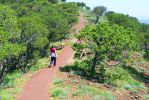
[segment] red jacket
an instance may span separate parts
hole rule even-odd
[[[53,53],[57,52],[56,51],[56,48],[52,47],[54,48],[50,48],[50,52]]]

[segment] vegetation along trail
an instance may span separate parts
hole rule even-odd
[[[24,87],[23,91],[21,95],[18,99],[19,100],[48,100],[50,99],[48,93],[48,89],[50,88],[48,88],[50,81],[51,83],[55,75],[58,71],[59,67],[62,67],[66,65],[67,64],[67,60],[73,57],[74,53],[73,49],[69,46],[66,46],[66,47],[62,49],[62,51],[58,56],[57,62],[57,66],[55,67],[49,68],[45,68],[40,71],[29,80]],[[83,15],[80,15],[79,18],[79,23],[74,27],[78,29],[76,30],[79,31],[83,28],[84,24],[84,20]]]

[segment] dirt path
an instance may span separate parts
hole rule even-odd
[[[49,97],[48,90],[49,84],[53,79],[59,68],[60,67],[62,67],[66,65],[68,59],[72,58],[74,53],[71,47],[70,46],[66,46],[58,56],[57,62],[57,66],[50,68],[45,68],[43,69],[35,75],[27,82],[19,99],[17,100],[47,100],[51,99]]]
[[[80,14],[79,18],[78,16],[79,22],[76,26],[77,31],[80,32],[82,28],[83,28],[85,24],[85,20],[84,19],[83,14]]]
[[[59,67],[62,67],[66,65],[67,64],[67,60],[72,59],[74,54],[74,53],[73,49],[69,46],[66,46],[58,56],[57,62],[57,66],[50,68],[45,68],[40,71],[29,80],[24,87],[23,91],[21,95],[17,100],[49,100],[50,98],[48,92],[49,87],[49,83],[52,82],[53,79],[56,74],[59,70]],[[75,26],[78,32],[83,28],[84,24],[84,19],[82,15],[82,13],[80,17],[79,15],[79,21],[78,25]]]
[[[72,29],[76,29],[76,30],[78,34],[85,25],[85,20],[83,16],[84,15],[80,13],[80,16],[78,18],[78,24],[73,27],[72,28]]]

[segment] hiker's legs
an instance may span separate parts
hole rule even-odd
[[[53,65],[54,59],[54,57],[51,57],[51,61],[50,64]]]
[[[54,62],[54,66],[56,66],[56,57],[53,58]]]

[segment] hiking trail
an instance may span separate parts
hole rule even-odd
[[[26,83],[20,96],[17,100],[50,100],[50,97],[48,93],[49,89],[49,85],[52,81],[54,78],[54,77],[59,70],[60,67],[64,67],[67,63],[67,60],[72,59],[74,54],[74,53],[73,49],[69,46],[65,46],[62,50],[62,51],[59,55],[58,53],[57,64],[55,67],[47,68],[45,68],[41,70],[36,74],[30,78],[30,80]],[[84,18],[82,14],[81,13],[79,17],[79,21],[77,25],[75,26],[74,26],[77,30],[78,32],[84,27],[85,23],[85,22]]]

